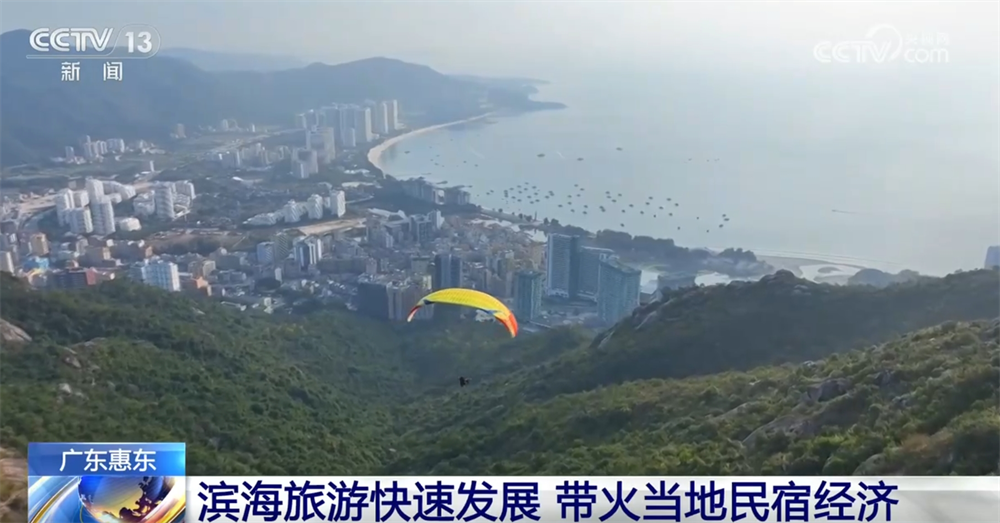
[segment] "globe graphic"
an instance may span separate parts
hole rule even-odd
[[[78,492],[81,501],[89,513],[97,520],[108,523],[154,523],[146,519],[149,513],[166,498],[174,485],[174,478],[146,476],[133,477],[83,476],[80,481]]]

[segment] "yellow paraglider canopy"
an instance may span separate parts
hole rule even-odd
[[[490,314],[506,327],[512,337],[517,336],[518,326],[515,316],[502,302],[490,295],[473,289],[457,288],[449,288],[436,291],[425,296],[412,308],[406,321],[411,321],[416,313],[421,307],[438,303],[458,305],[478,309]]]

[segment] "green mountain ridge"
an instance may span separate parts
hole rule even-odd
[[[77,440],[187,441],[191,474],[329,475],[334,474],[710,474],[849,474],[855,471],[982,474],[996,471],[999,442],[997,325],[989,321],[998,315],[998,272],[974,271],[936,280],[856,292],[818,286],[796,303],[797,315],[785,313],[776,285],[804,286],[804,281],[780,276],[758,284],[722,286],[681,291],[639,310],[597,341],[566,327],[512,340],[498,335],[494,325],[448,320],[399,325],[373,321],[343,310],[328,310],[300,318],[237,312],[217,304],[118,280],[75,291],[35,291],[4,274],[0,283],[0,312],[6,321],[0,375],[0,434],[6,446],[22,453],[28,441]],[[669,372],[650,363],[647,375],[635,372],[675,340],[716,347],[717,356],[695,366],[696,358]],[[725,311],[727,305],[752,305],[776,313],[774,323]],[[828,329],[772,329],[780,318],[820,325],[819,316],[828,320]],[[861,312],[876,327],[845,328]],[[459,390],[457,376],[472,376],[473,386]],[[673,313],[639,323],[660,307]]]
[[[0,34],[0,127],[0,161],[5,165],[27,164],[62,154],[65,145],[75,145],[83,134],[97,139],[113,138],[167,140],[176,123],[183,123],[193,132],[198,125],[215,125],[222,119],[234,118],[243,123],[290,125],[295,114],[334,103],[359,103],[365,100],[398,99],[404,112],[421,114],[420,121],[406,121],[413,127],[455,120],[480,114],[488,107],[520,111],[559,108],[561,104],[530,100],[528,93],[453,78],[427,67],[380,56],[336,65],[314,63],[303,67],[269,71],[203,70],[187,60],[166,55],[130,61],[123,67],[122,82],[105,82],[96,63],[82,63],[79,82],[61,82],[59,61],[26,59],[31,51],[28,30],[15,30]]]
[[[304,61],[292,56],[251,53],[223,52],[181,47],[159,49],[157,55],[171,57],[185,60],[206,71],[273,71],[297,68],[307,65]]]
[[[897,335],[950,320],[972,320],[997,316],[1000,299],[1000,278],[996,272],[983,270],[920,280],[882,289],[866,286],[840,286],[819,284],[794,277],[789,271],[780,271],[755,282],[735,282],[725,285],[681,289],[635,310],[632,315],[599,336],[586,348],[566,353],[536,375],[534,393],[541,397],[584,390],[631,380],[690,376],[822,358],[834,353],[888,340]]]
[[[959,324],[954,322],[916,332],[881,346],[834,355],[823,361],[675,380],[644,380],[556,397],[543,403],[520,402],[507,387],[491,387],[471,395],[456,395],[427,407],[416,416],[422,423],[405,437],[401,448],[420,450],[402,456],[388,468],[394,474],[464,474],[472,472],[502,475],[762,475],[941,474],[979,475],[997,472],[1000,444],[998,323]]]

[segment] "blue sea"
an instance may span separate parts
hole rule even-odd
[[[936,71],[826,71],[801,75],[645,74],[552,79],[535,98],[566,103],[567,109],[498,118],[421,135],[398,143],[382,157],[387,173],[401,178],[421,176],[450,185],[470,185],[475,204],[554,219],[593,230],[608,228],[675,240],[679,245],[710,248],[741,247],[765,254],[828,260],[896,271],[906,268],[937,275],[982,266],[988,245],[1000,243],[1000,155],[996,80],[973,73],[961,80]],[[502,197],[505,188],[514,196],[518,184],[538,187],[519,194],[520,203]]]

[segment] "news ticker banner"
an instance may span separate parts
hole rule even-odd
[[[657,521],[798,522],[823,521],[995,523],[1000,520],[1000,477],[454,477],[184,477],[184,443],[41,443],[29,445],[29,523],[61,523],[300,522],[310,521],[399,522],[424,521],[541,522],[579,521],[613,522]]]
[[[170,523],[186,521],[186,445],[181,443],[28,443],[28,487],[29,523],[117,523]]]

